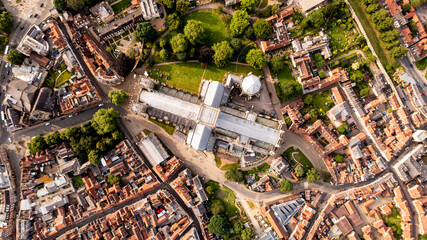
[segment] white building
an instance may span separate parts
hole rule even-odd
[[[35,25],[30,28],[26,34],[22,39],[17,48],[17,50],[27,56],[31,56],[30,55],[31,52],[35,52],[39,54],[40,55],[45,56],[48,54],[49,50],[49,46],[48,42],[44,39],[46,37],[45,36],[41,29],[36,25]]]
[[[159,10],[154,0],[141,0],[140,4],[143,15],[144,20],[148,21],[157,18],[161,17],[160,16]]]

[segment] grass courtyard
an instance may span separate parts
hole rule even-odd
[[[349,2],[359,19],[371,43],[373,48],[379,59],[384,66],[391,65],[395,62],[395,61],[388,57],[388,51],[382,47],[379,37],[379,33],[374,27],[369,20],[369,17],[364,10],[361,1],[353,0],[349,0]]]
[[[389,215],[382,215],[382,217],[386,225],[390,227],[392,229],[394,237],[397,239],[401,239],[402,237],[401,221],[401,217],[399,214],[399,210],[394,206],[392,209],[392,213]]]
[[[205,40],[207,46],[211,46],[215,43],[230,39],[229,38],[226,31],[225,26],[221,20],[219,15],[212,10],[207,9],[205,10],[200,10],[189,14],[184,17],[184,27],[188,20],[195,20],[200,21],[204,25],[207,30],[207,35]]]
[[[111,6],[111,7],[113,10],[115,14],[120,12],[125,9],[131,5],[131,0],[123,0],[119,2]]]
[[[166,131],[169,135],[173,135],[175,128],[172,124],[166,124],[168,123],[157,121],[159,120],[149,118],[149,120],[157,125]]]
[[[217,182],[209,181],[206,185],[212,187],[213,191],[211,195],[209,195],[209,201],[211,202],[218,199],[221,200],[224,206],[226,214],[229,219],[235,217],[240,218],[240,212],[236,205],[236,197],[232,190],[231,190],[226,187],[221,187]]]
[[[317,93],[318,94],[313,95],[313,98],[312,105],[320,111],[318,112],[327,112],[334,104],[333,105],[333,101],[331,98],[331,94],[329,90],[326,91]]]
[[[348,36],[348,31],[343,29],[339,27],[333,27],[327,31],[327,33],[330,37],[330,41],[332,50],[336,50],[345,49],[348,45],[347,34]]]
[[[296,166],[299,162],[303,167],[305,171],[306,171],[312,168],[313,168],[313,166],[309,159],[301,152],[301,150],[290,147],[283,153],[284,157],[286,157],[291,165],[294,166]]]
[[[183,63],[179,63],[157,66],[152,67],[149,71],[151,77],[179,89],[186,90],[197,95],[202,77],[206,79],[211,79],[215,81],[221,81],[225,78],[225,74],[230,72],[239,75],[245,75],[251,72],[256,75],[261,75],[261,71],[255,69],[249,66],[238,65],[236,70],[236,64],[231,64],[224,68],[217,68],[214,64],[210,64],[206,67],[206,71],[203,77],[205,69],[199,62],[187,62]]]

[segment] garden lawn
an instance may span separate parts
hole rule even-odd
[[[346,34],[347,31],[339,27],[334,27],[326,31],[330,37],[331,47],[334,50],[338,50],[343,49],[347,47],[348,43],[347,39]]]
[[[188,62],[184,63],[179,63],[159,66],[155,66],[150,69],[151,73],[149,73],[151,77],[167,84],[173,87],[188,91],[194,94],[197,94],[202,77],[204,69],[199,62]],[[169,80],[165,80],[167,75],[169,75]],[[156,71],[157,68],[160,71]]]
[[[329,90],[326,91],[317,93],[318,94],[313,95],[313,98],[312,105],[316,108],[321,112],[326,112],[333,106],[333,102],[334,101],[330,100],[331,94]],[[325,104],[328,103],[327,105]]]
[[[278,80],[282,85],[285,82],[290,82],[288,81],[294,82],[295,80],[293,78],[291,69],[287,66],[285,66],[285,68],[280,71],[277,75]]]
[[[239,163],[232,163],[234,164],[229,164],[225,165],[220,168],[222,170],[229,170],[231,169],[240,167]]]
[[[386,225],[392,228],[394,237],[397,239],[401,239],[402,237],[401,221],[401,217],[397,208],[394,206],[390,215],[386,216],[387,215],[382,215],[382,217]]]
[[[311,162],[309,160],[299,149],[294,149],[293,147],[289,147],[284,153],[284,156],[288,159],[293,166],[295,166],[297,163],[294,162],[294,158],[297,162],[301,163],[304,168],[305,172],[306,171],[309,169],[313,168],[313,166]],[[293,159],[292,157],[292,153],[297,153],[293,155],[295,156],[294,157]]]
[[[250,72],[255,75],[259,76],[263,73],[259,70],[257,70],[250,66],[240,65],[237,66],[237,72],[236,70],[236,66],[235,64],[231,64],[223,68],[219,68],[215,65],[213,64],[209,64],[206,69],[205,76],[204,74],[204,79],[218,81],[222,82],[225,78],[225,74],[230,73],[232,73],[239,76],[241,75],[245,76]]]
[[[206,185],[212,187],[213,191],[212,195],[208,196],[210,201],[218,199],[221,200],[224,205],[226,213],[228,218],[231,218],[236,216],[238,219],[240,216],[240,212],[236,205],[236,197],[232,190],[231,190],[226,187],[221,187],[218,183],[211,181],[209,181]]]
[[[111,6],[112,10],[113,8],[114,13],[118,13],[131,5],[131,0],[123,0]]]
[[[56,88],[60,86],[65,82],[71,78],[74,74],[68,71],[64,71],[56,80],[55,85]]]
[[[264,172],[270,168],[270,165],[267,163],[265,163],[257,167],[255,167],[247,171],[248,174],[257,174],[263,172]]]
[[[173,135],[175,129],[173,125],[158,121],[159,120],[149,118],[149,120],[159,126],[166,131],[169,135]]]
[[[417,62],[416,61],[416,65],[419,70],[423,70],[427,68],[427,58],[425,58],[421,60]]]
[[[386,53],[389,52],[383,48],[382,47],[382,43],[380,42],[379,35],[378,31],[374,28],[373,24],[369,21],[369,17],[365,12],[362,5],[361,1],[355,0],[349,0],[349,2],[351,6],[355,12],[363,27],[374,49],[374,50],[378,57],[380,61],[384,66],[391,65],[395,62],[393,60],[389,58],[388,57]]]
[[[213,10],[201,10],[189,14],[184,17],[184,27],[188,20],[195,20],[200,21],[204,25],[207,30],[207,35],[204,43],[208,46],[212,46],[214,43],[223,41],[228,39],[225,26],[222,22],[219,15],[213,12]]]

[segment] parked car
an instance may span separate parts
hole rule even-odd
[[[44,5],[44,3],[42,3],[41,2],[40,7],[43,7]]]
[[[44,124],[47,126],[51,124],[49,121],[48,123]]]

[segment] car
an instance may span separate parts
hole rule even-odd
[[[23,30],[24,28],[24,26],[22,26],[21,25],[20,30]]]
[[[36,14],[35,13],[34,18],[37,18],[38,16],[38,14]]]
[[[12,142],[12,140],[9,136],[8,140],[11,144]]]
[[[41,2],[40,7],[43,7],[44,5],[44,3],[42,3]]]
[[[272,94],[273,93],[269,92],[269,97],[272,98]]]
[[[413,68],[413,64],[410,64],[410,68]]]
[[[44,124],[47,126],[51,124],[49,121],[48,123]]]
[[[64,120],[65,118],[66,117],[61,117],[60,120]]]
[[[80,113],[77,112],[72,115],[76,116]]]
[[[101,107],[105,104],[102,103],[97,106]]]
[[[10,74],[9,70],[7,70],[6,75],[8,76]]]
[[[74,116],[72,115],[67,116],[70,118]]]
[[[33,13],[29,14],[28,18],[30,18],[34,15],[32,14]]]
[[[422,92],[423,95],[426,96],[425,92]]]

